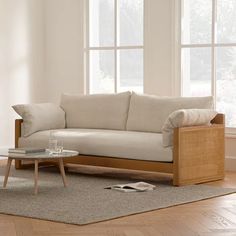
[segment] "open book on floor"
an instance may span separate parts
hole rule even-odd
[[[148,191],[152,190],[156,188],[156,186],[145,182],[135,182],[137,183],[120,184],[107,187],[104,189],[110,189],[117,190],[123,192],[139,192]]]

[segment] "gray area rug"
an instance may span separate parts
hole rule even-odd
[[[173,187],[169,181],[149,182],[158,186],[154,191],[144,192],[125,193],[113,190],[104,189],[104,187],[115,184],[134,182],[136,180],[124,179],[118,179],[109,177],[94,176],[75,173],[67,173],[68,188],[64,188],[62,182],[60,174],[54,169],[41,169],[39,173],[39,194],[34,196],[33,191],[34,184],[33,179],[33,170],[16,170],[12,167],[6,190],[0,187],[0,213],[29,217],[60,222],[76,224],[80,225],[107,220],[138,213],[154,210],[214,197],[236,192],[236,189],[230,189],[205,185],[199,185],[180,187]],[[0,184],[2,187],[4,172],[3,167],[0,167]]]

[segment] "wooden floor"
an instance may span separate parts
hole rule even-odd
[[[236,235],[236,194],[232,194],[225,196],[211,199],[198,202],[145,213],[121,218],[104,222],[83,226],[79,226],[52,222],[0,214],[0,236],[78,236],[86,236],[158,236],[162,235],[167,236],[182,236],[201,235],[221,236]],[[81,167],[76,170],[86,173],[92,173],[97,175],[120,176],[122,179],[128,176],[132,178],[139,178],[143,180],[149,180],[155,178],[171,178],[167,176],[151,173],[122,171],[100,168],[91,168]],[[212,185],[228,187],[236,187],[236,172],[228,172],[224,181],[211,182]],[[5,161],[0,161],[0,165],[4,165]]]

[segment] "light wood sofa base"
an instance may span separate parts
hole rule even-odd
[[[159,172],[173,174],[173,185],[178,186],[206,182],[223,179],[224,177],[225,142],[224,127],[224,114],[218,114],[215,119],[213,119],[210,126],[201,126],[177,128],[174,131],[173,162],[160,162],[152,161],[134,160],[121,158],[93,156],[80,155],[72,158],[66,159],[65,164],[75,164],[97,166],[117,168]],[[21,126],[22,120],[15,120],[15,146],[18,147],[18,140],[21,134]],[[16,169],[24,168],[25,164],[22,164],[21,161],[16,161],[15,165]],[[47,165],[51,163],[43,163]]]

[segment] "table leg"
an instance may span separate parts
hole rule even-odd
[[[4,181],[3,186],[5,188],[7,184],[9,174],[11,166],[12,160],[12,159],[8,157],[6,169]]]
[[[34,194],[37,195],[38,191],[38,160],[35,160],[35,173],[34,178],[35,182],[34,189]]]
[[[64,185],[65,188],[67,186],[65,172],[64,168],[63,159],[61,158],[59,158],[59,167],[62,178]]]

